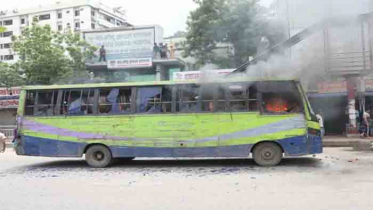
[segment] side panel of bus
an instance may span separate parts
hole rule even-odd
[[[104,144],[111,149],[113,157],[247,157],[255,144],[264,141],[273,141],[281,145],[286,155],[301,155],[319,152],[307,133],[310,123],[307,118],[306,114],[297,113],[291,114],[266,114],[262,110],[250,112],[181,113],[160,114],[98,115],[74,116],[31,117],[24,117],[24,104],[20,104],[19,113],[19,133],[20,137],[17,143],[17,154],[24,155],[65,157],[78,157],[82,156],[86,147],[93,144]],[[25,91],[20,99],[24,101]]]

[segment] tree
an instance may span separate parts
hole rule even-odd
[[[191,12],[187,22],[188,28],[184,53],[185,57],[190,56],[196,58],[199,66],[209,63],[217,64],[222,67],[236,67],[249,60],[249,56],[254,56],[257,52],[258,42],[259,44],[264,36],[269,42],[269,47],[280,41],[284,38],[282,31],[279,27],[273,27],[270,20],[266,15],[266,11],[258,5],[258,0],[194,0],[199,6],[196,10]],[[219,44],[223,44],[232,46],[232,50],[230,58],[220,56],[215,52]]]
[[[6,32],[6,28],[1,26],[0,27],[0,33],[4,32],[5,30]]]
[[[85,73],[85,59],[89,59],[94,56],[95,47],[82,40],[80,34],[75,34],[70,31],[70,32],[63,34],[62,33],[53,31],[49,25],[39,26],[36,18],[30,27],[25,28],[20,36],[13,36],[13,49],[21,58],[17,65],[24,71],[26,78],[26,84],[40,84],[49,85],[65,78],[71,77]]]
[[[4,63],[0,63],[0,87],[4,87],[9,88],[22,85],[24,83],[24,79],[23,78],[14,66],[9,66],[9,65]]]

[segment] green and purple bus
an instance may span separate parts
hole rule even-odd
[[[298,156],[322,153],[322,141],[319,124],[307,98],[299,82],[292,79],[244,79],[204,82],[173,82],[169,81],[155,82],[68,85],[36,86],[23,87],[20,95],[17,121],[18,127],[14,143],[17,155],[57,157],[84,157],[91,167],[106,167],[115,159],[131,160],[138,157],[247,157],[251,155],[256,163],[262,166],[273,166],[278,164],[284,156]]]

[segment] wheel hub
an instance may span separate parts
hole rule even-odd
[[[104,158],[104,154],[100,152],[96,152],[94,155],[95,160],[98,161],[102,161]]]
[[[264,150],[263,148],[262,154],[263,155],[261,155],[263,159],[269,160],[273,158],[274,156],[274,152],[273,150],[269,148],[265,148]]]

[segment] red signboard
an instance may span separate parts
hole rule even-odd
[[[0,88],[0,109],[15,108],[19,107],[18,106],[18,99],[17,99],[20,93],[21,89],[22,88],[16,87],[12,88]],[[15,98],[10,96],[16,96]]]
[[[18,99],[12,99],[8,100],[0,100],[0,108],[14,108],[18,107]]]
[[[318,92],[321,93],[334,93],[347,92],[347,82],[345,81],[341,81],[343,82],[324,82],[318,83]]]
[[[0,88],[0,96],[18,95],[20,94],[21,89],[17,87],[13,88]]]

